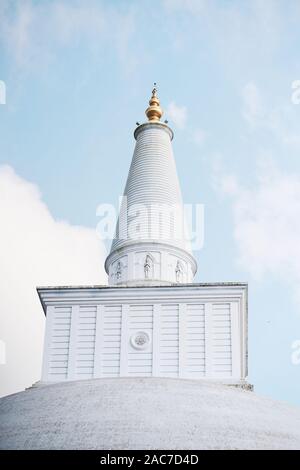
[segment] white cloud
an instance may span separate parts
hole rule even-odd
[[[13,52],[16,60],[19,64],[24,61],[24,52],[30,48],[30,29],[34,18],[33,11],[31,4],[25,1],[21,7],[20,2],[16,7],[17,11],[14,23],[8,20],[9,16],[8,10],[10,5],[4,1],[1,6],[0,14],[1,18],[0,32],[3,40],[8,45],[13,45]]]
[[[212,47],[216,47],[216,51],[227,70],[231,69],[232,75],[240,74],[246,71],[246,76],[253,65],[259,62],[266,63],[266,58],[271,58],[279,43],[280,39],[284,33],[284,25],[287,29],[291,26],[283,24],[287,13],[297,15],[298,13],[296,5],[292,5],[288,10],[284,3],[271,0],[253,0],[241,6],[240,2],[220,2],[212,0],[164,0],[163,4],[167,13],[177,19],[182,12],[190,16],[189,27],[190,37],[194,39],[194,32],[193,27],[196,25],[198,31],[202,38],[202,33],[210,38],[208,41]]]
[[[78,226],[73,226],[65,222],[56,221],[51,215],[47,207],[43,202],[37,187],[18,176],[10,166],[0,166],[0,212],[1,216],[0,249],[1,268],[0,273],[1,300],[0,305],[0,339],[6,343],[6,365],[0,365],[0,395],[11,393],[24,388],[40,378],[43,340],[44,316],[35,288],[39,285],[74,285],[107,283],[103,265],[105,255],[103,246],[97,238],[95,230]]]
[[[187,108],[184,106],[179,106],[174,102],[172,101],[168,106],[166,110],[166,114],[169,119],[173,121],[174,125],[179,129],[184,129],[186,125],[187,117]]]
[[[273,138],[280,142],[282,145],[287,147],[286,152],[288,149],[298,152],[300,147],[300,139],[298,127],[299,115],[297,106],[291,103],[287,102],[283,104],[267,103],[267,100],[264,100],[261,92],[255,83],[249,82],[243,87],[241,95],[242,97],[242,108],[241,112],[251,131],[261,130],[272,133]]]
[[[201,146],[205,141],[207,136],[206,132],[202,129],[199,128],[193,131],[193,140],[197,145]]]
[[[257,87],[254,83],[250,82],[244,86],[242,91],[243,107],[242,114],[246,121],[253,127],[259,125],[264,117],[264,110],[261,96]]]
[[[238,253],[237,260],[239,266],[257,280],[261,280],[271,275],[276,279],[292,286],[296,297],[300,303],[300,175],[282,172],[272,160],[265,160],[258,170],[257,183],[253,187],[247,188],[240,185],[235,177],[219,170],[216,176],[215,185],[219,192],[232,198],[232,205],[234,221],[234,236],[237,246]]]
[[[5,45],[11,59],[20,67],[34,67],[39,68],[51,61],[62,48],[69,47],[76,47],[83,42],[99,59],[99,50],[110,44],[116,52],[117,56],[124,67],[133,70],[137,63],[137,59],[130,47],[130,42],[135,30],[135,15],[132,8],[122,12],[110,5],[93,0],[86,2],[78,0],[71,2],[63,2],[59,0],[37,3],[32,0],[17,0],[13,6],[9,0],[2,0],[0,7],[0,37]]]
[[[86,4],[54,2],[53,7],[50,11],[52,18],[54,28],[60,36],[60,40],[65,43],[70,43],[74,37],[78,37],[88,35],[91,39],[95,39],[101,35],[102,35],[105,29],[105,15],[101,8],[94,3]]]
[[[197,14],[201,13],[206,6],[207,6],[208,0],[164,0],[163,3],[166,9],[170,11],[182,10],[182,9],[192,13],[193,14]]]

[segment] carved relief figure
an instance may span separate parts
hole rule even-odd
[[[122,266],[120,261],[118,261],[116,268],[116,276],[117,280],[121,279],[122,273]]]
[[[145,278],[148,279],[150,277],[151,271],[152,260],[150,256],[151,255],[147,255],[145,260],[144,267]]]
[[[175,270],[176,278],[176,282],[181,282],[182,280],[183,273],[183,269],[181,264],[180,261],[177,261],[177,262]]]

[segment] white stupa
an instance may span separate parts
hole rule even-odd
[[[139,449],[277,448],[300,448],[300,410],[256,396],[247,383],[247,283],[192,283],[197,267],[187,238],[183,204],[172,149],[173,132],[167,124],[161,122],[162,111],[155,87],[146,112],[148,121],[137,127],[134,133],[136,143],[111,252],[104,263],[110,286],[40,287],[38,291],[46,318],[46,328],[42,380],[29,390],[0,399],[0,448],[103,449]]]

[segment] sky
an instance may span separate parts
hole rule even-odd
[[[300,77],[300,2],[280,0],[188,0],[126,1],[0,0],[0,91],[5,89],[5,104],[0,104],[0,339],[0,394],[14,393],[35,382],[40,378],[44,320],[35,289],[39,285],[105,284],[103,264],[109,244],[96,237],[97,205],[105,203],[116,204],[123,191],[135,143],[133,133],[137,121],[142,122],[153,83],[157,82],[161,104],[175,134],[173,146],[184,202],[205,204],[205,246],[194,254],[198,263],[197,282],[246,281],[249,285],[249,379],[257,393],[300,405],[300,109],[298,91]]]

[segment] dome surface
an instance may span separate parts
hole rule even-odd
[[[264,449],[300,449],[300,409],[263,397],[259,397],[255,393],[229,386],[190,380],[159,378],[107,378],[36,386],[23,392],[5,397],[0,400],[0,449],[7,449]]]

